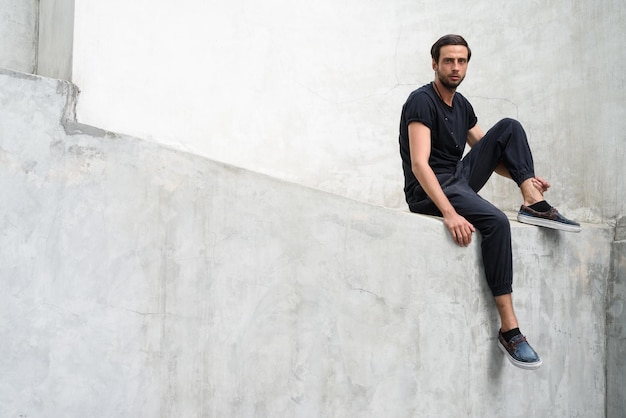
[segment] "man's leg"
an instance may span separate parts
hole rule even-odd
[[[463,179],[458,179],[455,183],[445,186],[443,190],[452,205],[458,213],[469,221],[481,234],[481,250],[486,280],[494,297],[507,294],[512,292],[512,280],[513,276],[512,265],[512,255],[510,223],[506,215],[492,204],[481,197],[472,190]]]
[[[515,366],[528,369],[535,369],[541,365],[541,360],[520,332],[512,301],[512,254],[510,225],[506,215],[471,189],[463,178],[459,178],[456,182],[444,188],[444,192],[458,213],[472,223],[481,234],[481,246],[484,269],[487,281],[495,301],[500,318],[501,326],[498,335],[498,345]]]
[[[520,187],[524,181],[534,177],[534,163],[525,132],[520,123],[512,119],[503,119],[494,125],[470,151],[463,160],[463,174],[471,188],[477,192],[483,187],[499,164],[503,162],[515,182]]]
[[[514,312],[512,300],[512,294],[508,294],[495,297],[496,305],[501,318],[501,326],[497,339],[499,347],[511,363],[516,366],[525,369],[535,369],[541,366],[542,362],[537,354],[527,341],[525,336],[520,332]]]
[[[536,203],[544,200],[543,193],[538,190],[532,183],[532,179],[530,178],[522,182],[519,187],[522,194],[523,200],[523,204],[526,206],[530,206]]]
[[[515,315],[512,300],[512,293],[501,295],[495,297],[495,301],[496,305],[500,318],[501,322],[501,327],[500,329],[503,333],[519,327],[517,319]]]
[[[577,222],[567,219],[543,199],[543,194],[532,184],[532,180],[535,176],[533,159],[525,132],[520,123],[512,119],[503,119],[491,128],[485,135],[470,151],[462,161],[463,175],[472,189],[477,192],[482,188],[500,162],[504,164],[512,178],[520,188],[523,198],[523,202],[518,215],[518,221],[534,225],[574,232],[579,232],[581,228]]]

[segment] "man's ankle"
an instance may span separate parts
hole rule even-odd
[[[547,201],[543,200],[527,206],[534,210],[538,212],[545,212],[549,211],[552,207]]]
[[[505,332],[501,331],[502,335],[502,336],[507,343],[509,343],[513,337],[514,337],[521,334],[521,332],[517,326],[516,328],[514,328]]]

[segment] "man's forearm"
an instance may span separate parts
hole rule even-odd
[[[414,168],[414,173],[418,181],[428,196],[444,216],[449,214],[456,213],[454,208],[444,193],[438,180],[431,167],[429,166],[423,167],[419,166]]]

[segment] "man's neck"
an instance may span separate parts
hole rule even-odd
[[[436,92],[441,99],[445,103],[452,108],[453,99],[456,89],[450,89],[444,86],[440,83],[437,78],[433,83],[434,88]]]

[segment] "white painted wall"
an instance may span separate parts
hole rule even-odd
[[[537,171],[554,184],[548,198],[565,212],[587,222],[623,217],[626,181],[615,172],[625,166],[626,118],[622,97],[626,76],[622,70],[625,9],[619,1],[582,2],[516,1],[495,3],[454,0],[449,2],[398,0],[383,1],[323,0],[312,2],[282,0],[226,2],[147,0],[134,1],[114,0],[105,2],[92,0],[76,3],[73,80],[82,90],[77,113],[81,122],[169,144],[208,157],[361,200],[394,207],[403,207],[402,180],[397,145],[399,110],[410,91],[433,79],[428,49],[441,34],[456,32],[466,36],[474,53],[462,92],[473,102],[483,129],[505,116],[518,118],[526,127],[535,155]],[[520,202],[513,185],[498,178],[484,193],[505,209],[516,209]]]

